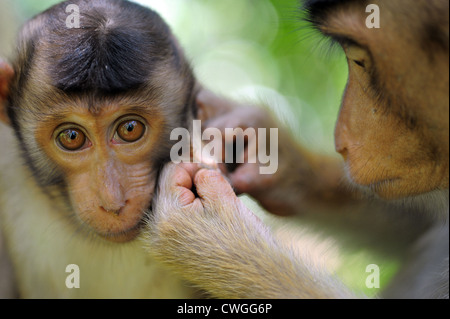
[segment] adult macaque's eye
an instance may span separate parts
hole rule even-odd
[[[66,150],[71,151],[76,151],[82,148],[86,143],[86,137],[84,133],[77,129],[66,129],[59,134],[57,138],[57,143],[58,141],[59,146]]]
[[[128,120],[123,122],[122,122],[119,126],[117,130],[117,134],[120,139],[126,142],[130,143],[135,142],[140,139],[144,135],[145,131],[145,125],[140,122],[136,120]]]
[[[368,68],[370,65],[370,56],[366,50],[357,46],[349,46],[344,48],[344,49],[349,60],[353,61],[355,64],[363,68]]]
[[[354,63],[363,68],[365,68],[365,62],[363,61],[354,60],[353,59]]]

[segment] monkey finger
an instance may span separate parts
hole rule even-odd
[[[194,192],[193,187],[193,180],[196,173],[200,170],[200,166],[196,164],[190,163],[184,163],[179,165],[173,164],[169,164],[167,169],[168,173],[163,176],[169,184],[169,192],[173,193],[176,197],[176,202],[182,207],[188,206],[193,203],[196,198],[195,190]]]
[[[214,128],[220,130],[224,135],[225,133],[225,129],[227,128],[231,128],[233,129],[238,127],[242,127],[242,119],[240,119],[239,114],[233,111],[231,112],[211,119],[204,123],[204,129],[209,128]]]
[[[201,169],[199,165],[191,163],[183,163],[178,166],[178,174],[176,171],[173,177],[176,186],[178,191],[177,201],[183,208],[190,205],[194,203],[197,198],[195,191],[193,189],[193,180],[196,173]]]
[[[195,195],[190,189],[184,188],[183,189],[179,189],[179,192],[176,200],[179,205],[183,208],[190,205],[196,200],[196,196]]]
[[[160,175],[160,185],[159,183],[160,195],[164,198],[178,196],[180,192],[184,189],[190,190],[192,187],[192,178],[187,170],[180,166],[172,163],[170,163],[165,166]]]
[[[191,182],[194,178],[194,177],[198,171],[202,168],[199,164],[193,163],[182,163],[178,165],[178,167],[186,171],[186,172],[189,176],[191,178]]]
[[[249,136],[246,147],[243,151],[237,152],[238,157],[236,159],[236,164],[256,164],[257,162],[257,139],[255,135],[253,136]]]
[[[260,165],[258,164],[248,163],[241,165],[233,172],[228,175],[231,184],[236,190],[240,194],[244,193],[251,194],[265,185],[264,178],[259,172]]]
[[[226,202],[234,202],[237,198],[231,186],[225,178],[220,172],[213,170],[208,170],[202,169],[195,175],[194,179],[194,183],[198,194],[201,199],[211,202],[225,201]]]
[[[180,165],[169,163],[163,170],[161,174],[161,179],[160,177],[161,184],[168,186],[170,188],[176,188],[180,187],[189,189],[192,188],[192,180],[197,168],[195,164],[186,164]]]
[[[223,163],[218,163],[218,167],[221,173],[225,175],[225,176],[229,174],[230,173],[229,168],[227,164],[222,162]]]
[[[203,88],[197,95],[197,104],[199,111],[199,117],[202,121],[206,121],[210,119],[221,115],[222,114],[229,112],[233,109],[233,105],[228,101],[216,95],[210,91]]]

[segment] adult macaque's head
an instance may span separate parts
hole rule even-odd
[[[449,182],[449,40],[448,1],[430,0],[409,1],[405,0],[390,1],[380,0],[369,2],[379,8],[380,28],[372,27],[366,20],[372,12],[365,13],[369,1],[329,1],[313,0],[308,2],[308,10],[315,25],[324,33],[342,46],[347,56],[349,68],[349,78],[335,133],[337,151],[344,156],[350,180],[373,191],[383,198],[393,199],[416,195],[440,189],[447,189]]]

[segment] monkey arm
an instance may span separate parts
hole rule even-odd
[[[262,129],[278,128],[278,169],[275,174],[265,175],[260,174],[261,163],[247,163],[234,165],[232,170],[228,168],[225,172],[237,194],[246,193],[256,199],[266,210],[279,215],[287,215],[303,213],[320,209],[334,209],[359,202],[358,190],[352,189],[346,181],[342,160],[334,157],[315,154],[300,145],[286,128],[281,125],[269,111],[263,108],[241,104],[215,95],[209,91],[202,89],[197,98],[197,103],[199,107],[199,117],[205,124],[205,128],[212,127],[221,130],[225,140],[227,128],[246,128]]]
[[[168,165],[162,174],[157,197],[154,201],[152,217],[148,225],[149,233],[147,242],[151,251],[160,260],[191,282],[218,298],[351,298],[355,296],[352,292],[309,258],[306,253],[298,253],[275,238],[271,232],[236,196],[228,183],[217,171],[199,170],[194,165],[182,166]],[[198,197],[190,190],[195,185]]]

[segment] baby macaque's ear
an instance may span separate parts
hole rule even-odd
[[[14,71],[10,65],[0,58],[0,121],[1,121],[9,125],[10,121],[7,115],[6,108],[6,103],[9,95],[10,83],[14,75]]]

